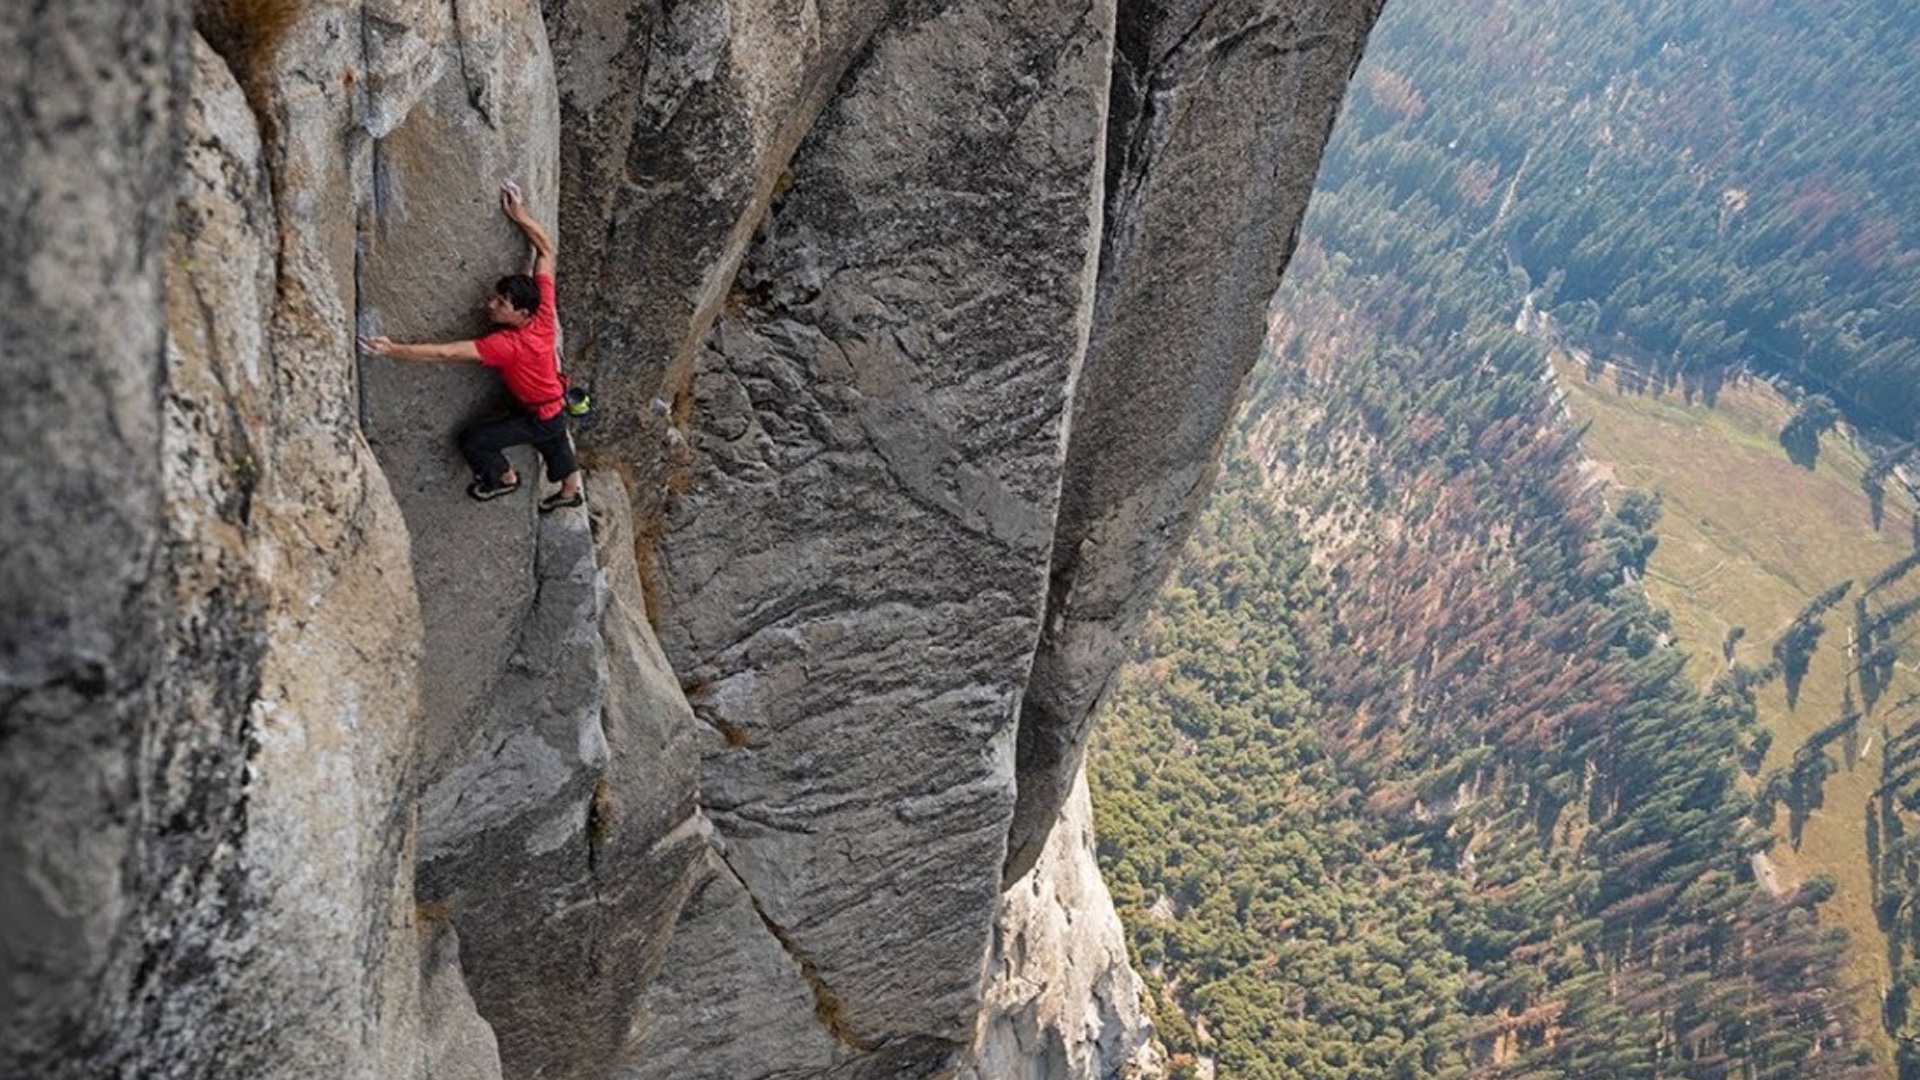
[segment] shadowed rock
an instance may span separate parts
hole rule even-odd
[[[36,944],[5,947],[9,994],[4,1072],[10,1075],[412,1076],[420,1039],[409,842],[413,649],[419,631],[399,517],[356,434],[345,358],[351,353],[333,241],[351,241],[351,210],[279,220],[270,175],[291,192],[350,189],[339,143],[262,138],[253,106],[274,108],[279,132],[338,131],[346,101],[321,88],[248,100],[221,60],[186,36],[181,9],[148,16],[84,2],[46,15],[8,9],[0,54],[28,56],[27,40],[64,58],[111,57],[82,71],[50,57],[7,69],[32,72],[33,122],[51,124],[27,142],[27,175],[9,190],[70,203],[42,210],[59,229],[44,239],[9,215],[6,235],[28,245],[8,265],[39,268],[73,310],[28,313],[36,327],[8,331],[35,366],[16,386],[59,377],[20,430],[53,450],[24,478],[42,491],[7,527],[33,530],[53,512],[74,516],[64,534],[12,536],[7,605],[36,643],[22,655],[8,643],[5,762],[34,778],[7,782],[9,824],[35,839],[8,856],[1,925]],[[63,557],[87,560],[87,573],[22,585],[36,600],[13,602],[14,574]],[[62,444],[86,443],[84,491],[62,491]],[[36,628],[32,614],[53,597],[81,619]],[[43,657],[86,664],[87,679],[40,670]],[[123,494],[155,512],[138,531],[119,507]],[[78,741],[42,757],[46,733]],[[83,414],[62,415],[69,393],[87,398]],[[46,874],[34,848],[61,845]],[[142,564],[136,578],[114,580],[125,559]],[[64,696],[55,713],[38,710],[55,686]],[[185,107],[178,130],[168,102],[175,89]],[[326,35],[319,19],[290,33]],[[94,230],[84,249],[60,249]],[[106,585],[111,604],[87,594]]]
[[[136,847],[141,841],[138,746],[158,711],[157,680],[173,605],[154,562],[163,538],[160,455],[163,330],[161,292],[172,150],[176,134],[184,7],[160,5],[115,17],[103,3],[52,7],[6,6],[0,26],[0,145],[7,149],[9,181],[0,187],[0,278],[11,301],[0,308],[0,368],[10,389],[0,401],[0,443],[9,466],[0,472],[0,610],[0,911],[0,957],[9,975],[0,989],[0,1071],[10,1075],[85,1075],[89,1066],[63,1063],[74,1047],[107,1054],[134,1003],[128,1000],[146,911]],[[105,78],[86,59],[115,58]]]
[[[498,207],[499,184],[511,178],[521,185],[536,215],[550,215],[556,184],[554,87],[539,12],[515,8],[508,22],[481,36],[496,47],[481,55],[444,17],[377,31],[371,114],[381,136],[372,144],[370,209],[358,267],[357,330],[409,342],[472,339],[490,330],[481,307],[499,277],[529,268],[528,244]],[[431,768],[470,727],[470,714],[484,701],[518,633],[517,619],[530,601],[534,503],[544,479],[537,455],[525,447],[510,453],[523,482],[520,494],[482,504],[464,495],[471,476],[455,440],[466,423],[513,408],[497,373],[473,363],[422,363],[365,355],[359,358],[361,408],[365,432],[406,514],[425,627],[423,759]],[[469,71],[482,73],[491,110],[484,110]],[[570,271],[563,254],[558,274]]]
[[[499,1080],[501,1075],[498,1043],[490,1027],[478,1015],[460,966],[458,937],[451,925],[440,921],[423,923],[421,997],[424,1038],[425,1076],[435,1080]]]

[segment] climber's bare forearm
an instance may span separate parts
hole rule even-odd
[[[521,231],[532,247],[534,256],[532,273],[552,275],[556,260],[556,250],[551,236],[526,209],[522,195],[517,186],[509,182],[502,186],[501,195],[502,209]]]
[[[473,341],[469,340],[441,343],[399,343],[383,336],[359,338],[360,347],[366,352],[397,359],[420,362],[449,362],[478,361],[480,357]]]
[[[513,219],[526,236],[534,252],[532,273],[536,275],[542,274],[553,275],[555,264],[555,249],[550,237],[544,229],[530,217],[525,216]]]

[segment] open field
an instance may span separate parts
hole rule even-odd
[[[1854,626],[1854,599],[1869,578],[1912,551],[1913,501],[1890,481],[1881,528],[1874,530],[1861,480],[1867,458],[1835,433],[1823,437],[1816,468],[1808,471],[1791,463],[1775,438],[1791,412],[1785,399],[1762,381],[1744,381],[1722,387],[1712,407],[1673,391],[1622,391],[1611,374],[1594,375],[1582,364],[1556,356],[1555,371],[1575,421],[1589,424],[1583,448],[1614,489],[1653,490],[1663,498],[1658,547],[1649,563],[1646,585],[1652,598],[1671,613],[1677,642],[1689,655],[1689,669],[1704,688],[1725,668],[1721,647],[1735,627],[1745,631],[1734,658],[1750,668],[1764,667],[1780,634],[1815,595],[1849,579],[1855,589],[1826,615],[1821,641],[1794,707],[1789,709],[1784,681],[1777,678],[1758,692],[1760,720],[1775,736],[1762,771],[1785,765],[1813,732],[1840,718],[1853,664],[1846,649]],[[1822,916],[1846,928],[1852,939],[1848,970],[1862,985],[1862,1004],[1873,1017],[1890,975],[1885,940],[1875,921],[1864,835],[1867,799],[1879,781],[1883,727],[1897,731],[1920,719],[1920,711],[1893,705],[1920,687],[1914,667],[1920,647],[1904,645],[1892,688],[1860,726],[1857,759],[1847,759],[1837,745],[1831,752],[1844,767],[1825,782],[1825,804],[1808,819],[1798,851],[1788,843],[1786,807],[1775,820],[1780,839],[1772,855],[1780,887],[1789,888],[1817,873],[1830,874],[1839,885]],[[1918,572],[1874,600],[1891,601],[1920,592]]]

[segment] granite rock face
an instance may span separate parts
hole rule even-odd
[[[551,218],[557,184],[555,88],[539,11],[525,4],[493,3],[447,7],[425,4],[422,18],[375,18],[370,12],[366,167],[369,202],[363,209],[355,315],[358,331],[410,342],[475,338],[488,329],[482,306],[499,277],[528,268],[528,245],[498,206],[499,185],[510,179],[520,184],[532,209]],[[512,455],[525,482],[518,496],[477,504],[463,494],[471,474],[455,443],[459,427],[512,407],[497,375],[474,364],[424,364],[363,355],[357,360],[362,427],[406,515],[424,623],[422,760],[437,764],[464,735],[514,644],[519,622],[532,599],[532,530],[539,464],[528,449]],[[491,24],[463,16],[494,14]]]
[[[625,496],[617,479],[596,477],[588,484],[595,517],[576,509],[541,518],[535,536],[534,600],[517,622],[517,642],[472,731],[449,758],[456,764],[430,779],[422,796],[418,887],[423,902],[443,908],[460,933],[462,959],[482,1015],[494,1025],[506,1076],[599,1077],[621,1058],[648,975],[662,961],[669,928],[684,899],[690,867],[705,849],[705,825],[692,804],[692,717],[645,621],[620,598],[639,595]]]
[[[461,426],[511,407],[496,374],[473,365],[421,364],[363,355],[359,360],[361,421],[405,514],[424,626],[417,756],[421,766],[419,899],[458,928],[460,959],[480,1014],[491,1024],[506,1076],[603,1077],[621,1055],[649,972],[658,965],[703,842],[693,798],[696,758],[689,708],[645,621],[629,503],[615,473],[588,485],[594,511],[538,516],[533,505],[546,485],[541,461],[526,448],[510,454],[523,481],[519,495],[480,504],[464,496],[469,472],[454,443]],[[499,276],[527,269],[529,245],[498,207],[499,184],[517,181],[536,217],[554,223],[559,123],[555,72],[540,11],[530,3],[472,0],[409,15],[411,6],[366,14],[368,178],[358,251],[357,326],[404,341],[469,339],[488,330],[479,308]],[[555,278],[570,281],[576,265],[563,249]],[[564,342],[574,319],[564,303],[558,313]]]
[[[479,1018],[460,965],[458,935],[448,923],[423,923],[421,994],[424,1047],[424,1075],[432,1080],[499,1080],[501,1073],[498,1042],[490,1026]]]
[[[670,400],[685,389],[695,357],[730,288],[738,266],[794,152],[854,58],[894,10],[886,0],[696,0],[667,4],[614,0],[549,0],[545,5],[559,71],[563,163],[561,221],[573,274],[561,282],[562,306],[577,312],[572,354],[606,413],[591,440],[632,461],[645,462],[665,427],[647,405],[658,394]]]
[[[1142,1009],[1142,988],[1128,961],[1124,933],[1096,863],[1090,799],[1084,774],[1075,784],[1037,864],[1005,893],[996,923],[988,996],[984,1003],[972,1063],[963,1080],[1138,1080],[1164,1075],[1165,1064]]]
[[[55,1077],[646,1078],[1151,1077],[1157,1068],[1074,790],[1092,709],[1205,490],[1338,97],[1379,0],[1020,4],[979,0],[325,0],[296,4],[76,1],[0,8],[0,140],[17,178],[0,187],[0,373],[7,377],[0,503],[0,1074]],[[601,416],[582,436],[589,507],[538,516],[539,461],[522,451],[519,495],[473,504],[454,434],[503,400],[492,372],[357,355],[354,333],[443,341],[483,333],[477,304],[528,252],[494,200],[508,178],[556,231],[565,365],[594,389]]]
[[[1046,631],[1023,696],[1018,757],[1020,797],[1009,844],[1008,880],[1031,867],[1082,764],[1091,719],[1211,485],[1227,429],[1240,404],[1264,332],[1266,307],[1297,241],[1298,227],[1343,94],[1383,0],[1122,0],[1113,82],[1098,293],[1084,371],[1073,402],[1073,425],[1052,552]]]
[[[638,1039],[617,1075],[622,1080],[666,1080],[702,1076],[818,1075],[828,1073],[854,1056],[819,1014],[833,1015],[834,1001],[821,996],[810,962],[779,939],[746,887],[716,850],[705,858],[697,888],[682,913],[661,977],[653,979],[643,1004]],[[713,942],[730,942],[724,967],[712,964]]]
[[[726,844],[722,855],[763,918],[759,934],[715,934],[692,972],[667,968],[661,980],[708,980],[760,964],[771,938],[803,967],[842,1056],[942,1060],[970,1043],[1013,798],[1012,752],[1016,696],[1037,639],[1068,397],[1076,376],[1092,277],[1110,21],[1102,12],[960,3],[884,29],[791,163],[793,183],[742,271],[739,313],[722,319],[699,363],[693,393],[695,474],[661,541],[663,644],[692,689],[694,710],[716,729],[702,777],[702,800]],[[766,1075],[804,1065],[770,1060]]]
[[[0,495],[6,552],[0,575],[0,847],[0,1073],[53,1075],[70,1041],[100,1048],[100,1056],[131,1052],[113,1044],[130,1011],[148,892],[137,854],[143,839],[135,776],[142,737],[159,708],[159,681],[174,604],[156,563],[166,527],[160,492],[164,255],[185,43],[183,8],[158,5],[124,15],[9,5],[0,15],[0,136],[8,155],[10,181],[0,188],[0,277],[13,301],[0,310],[0,371],[14,390],[0,399],[0,448],[6,460]],[[125,59],[105,75],[83,61],[95,54]],[[92,528],[75,532],[72,508],[85,506]]]
[[[213,987],[169,977],[156,990],[177,1018],[179,1050],[156,1061],[204,1055],[211,1066],[277,1076],[327,1068],[349,1076],[408,1075],[418,1047],[416,943],[411,928],[410,776],[419,620],[407,579],[405,533],[379,471],[358,438],[342,365],[349,341],[324,233],[278,228],[269,173],[282,149],[260,140],[249,104],[220,59],[196,42],[188,123],[188,167],[176,213],[167,274],[169,347],[163,481],[172,527],[167,558],[184,624],[170,639],[184,654],[169,665],[182,695],[168,722],[144,799],[156,821],[191,820],[224,803],[223,836],[202,853],[169,844],[159,849],[174,880],[217,872],[221,888],[166,928],[181,971],[215,972]],[[311,287],[298,291],[277,287],[291,269]],[[237,949],[245,964],[211,962]]]
[[[184,9],[143,5],[140,16],[82,3],[8,15],[3,51],[45,59],[6,68],[32,73],[33,87],[7,100],[33,102],[30,182],[11,188],[74,202],[31,206],[7,223],[9,266],[31,266],[67,309],[19,313],[24,385],[54,385],[15,432],[56,448],[71,440],[93,458],[62,487],[60,467],[6,470],[41,489],[8,523],[7,549],[33,552],[8,595],[5,719],[8,804],[4,893],[8,1024],[0,1069],[10,1075],[416,1076],[421,1039],[416,944],[411,928],[411,731],[419,619],[408,582],[404,531],[384,483],[357,435],[343,363],[350,338],[323,232],[288,226],[268,178],[293,155],[260,137],[256,114],[224,62],[188,34]],[[43,626],[12,620],[55,598],[69,614]],[[132,559],[141,573],[111,585],[115,601],[87,595]],[[63,536],[35,531],[54,510],[74,515]],[[68,67],[85,56],[125,57],[126,66]],[[87,560],[50,575],[40,558]],[[119,499],[150,510],[136,529]],[[63,417],[57,401],[88,406]]]

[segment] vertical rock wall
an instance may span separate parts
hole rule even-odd
[[[5,7],[0,18],[0,137],[9,159],[9,181],[0,187],[0,277],[11,300],[0,309],[0,370],[10,390],[0,397],[0,513],[7,555],[0,561],[0,896],[0,1073],[56,1075],[73,1045],[101,1055],[128,1053],[115,1037],[129,1016],[147,910],[138,773],[143,740],[159,710],[158,680],[174,607],[157,560],[165,528],[161,498],[162,278],[184,56],[184,4],[121,11],[105,5]],[[76,536],[71,525],[83,513],[92,527]],[[114,57],[110,71],[95,70],[94,56]]]
[[[499,210],[499,184],[519,182],[533,211],[552,223],[557,187],[556,91],[540,13],[530,4],[493,4],[490,22],[462,20],[452,4],[424,4],[407,19],[371,19],[366,30],[369,144],[364,184],[356,185],[363,211],[355,316],[359,331],[408,342],[475,338],[489,329],[482,307],[499,276],[527,270],[529,249],[521,233]],[[425,624],[426,650],[421,670],[424,713],[422,760],[437,767],[462,737],[464,720],[487,698],[512,648],[519,620],[532,599],[532,527],[540,470],[529,449],[513,455],[525,482],[519,495],[481,505],[463,494],[471,475],[455,443],[462,425],[512,408],[498,376],[476,364],[414,363],[363,355],[358,361],[364,430],[406,514]]]
[[[704,824],[692,806],[691,714],[650,632],[622,597],[639,593],[624,493],[615,477],[596,477],[588,484],[595,520],[580,511],[541,518],[534,537],[534,599],[516,622],[515,646],[448,770],[430,775],[422,798],[419,889],[423,900],[459,927],[463,964],[479,1008],[497,1033],[506,1076],[551,1078],[604,1076],[622,1057],[647,978],[663,958],[668,931],[686,895],[688,866],[704,852]]]
[[[1084,773],[1074,786],[1039,860],[1003,897],[989,961],[989,987],[966,1080],[1142,1080],[1163,1075],[1165,1062],[1144,1013],[1140,980],[1129,965],[1124,932],[1096,862],[1090,800]]]
[[[1087,718],[1204,490],[1342,85],[1378,0],[1051,5],[791,0],[340,0],[199,7],[219,54],[196,38],[185,5],[79,0],[0,11],[0,131],[20,181],[0,188],[5,378],[0,581],[0,1073],[49,1076],[414,1077],[1094,1076],[1137,1066],[1144,1030],[1077,824],[1031,874],[1081,764]],[[416,340],[472,337],[491,281],[524,265],[525,245],[493,201],[510,177],[559,233],[563,340],[604,413],[587,449],[590,509],[537,518],[532,454],[520,497],[473,505],[453,434],[500,399],[491,372],[355,356],[354,330]]]
[[[1052,554],[1047,628],[1023,697],[1018,758],[1020,799],[1009,842],[1009,881],[1031,868],[1083,763],[1091,718],[1210,487],[1228,426],[1238,408],[1264,332],[1264,311],[1297,240],[1297,230],[1342,96],[1383,0],[1122,0],[1113,84],[1099,293],[1085,370],[1073,403],[1073,427]]]
[[[7,335],[31,412],[10,428],[9,481],[27,485],[7,523],[8,575],[5,717],[8,813],[3,884],[8,1006],[2,1071],[10,1075],[413,1076],[419,1067],[418,960],[411,905],[410,781],[417,625],[399,516],[356,431],[349,361],[353,209],[313,203],[314,192],[350,190],[341,153],[351,116],[338,83],[302,78],[273,94],[270,53],[260,52],[249,97],[222,59],[192,39],[182,6],[80,4],[8,9],[0,50],[31,82],[6,99],[25,103],[24,127],[8,122],[8,148],[28,147],[24,213],[6,219],[7,265],[28,271],[54,309],[10,308],[28,322]],[[336,39],[343,13],[317,9],[287,29],[289,44]],[[49,600],[66,613],[40,625]],[[93,460],[62,456],[69,442]]]
[[[605,412],[591,440],[636,463],[648,465],[663,422],[647,408],[656,394],[671,399],[685,387],[694,357],[723,301],[741,259],[794,151],[852,61],[891,12],[887,0],[687,0],[669,5],[628,0],[549,0],[545,5],[560,77],[563,175],[561,221],[574,274],[561,283],[562,306],[576,312],[573,353]]]
[[[678,933],[704,943],[686,965],[662,971],[663,991],[686,1001],[766,994],[758,1015],[781,1015],[796,982],[742,977],[786,962],[815,1002],[814,1016],[795,1017],[832,1038],[768,1038],[758,1075],[835,1066],[835,1075],[920,1075],[971,1042],[1013,796],[1011,756],[1016,697],[1036,640],[1067,408],[1089,315],[1111,18],[1104,12],[965,2],[907,14],[881,32],[791,164],[792,183],[741,274],[734,313],[721,320],[700,360],[693,392],[695,470],[661,541],[663,640],[711,734],[701,786],[727,864]],[[661,1076],[679,1038],[712,1040],[689,1015],[687,1028],[655,1033],[631,1076]]]
[[[260,137],[258,119],[225,62],[196,40],[187,133],[188,159],[169,250],[166,493],[173,528],[167,559],[185,619],[173,636],[184,699],[171,720],[150,790],[179,802],[161,820],[195,819],[221,806],[219,840],[202,851],[175,847],[166,854],[177,878],[217,873],[221,891],[173,922],[166,934],[182,966],[234,974],[213,988],[164,979],[159,996],[179,1017],[181,1051],[154,1060],[202,1057],[223,1069],[272,1076],[333,1067],[348,1075],[406,1074],[417,1051],[408,828],[418,615],[407,581],[405,535],[377,469],[355,435],[340,284],[327,233],[288,228],[280,221],[270,176],[287,150]],[[328,115],[338,131],[344,118],[322,99],[284,104]],[[173,791],[185,770],[194,794]],[[310,288],[282,287],[296,273]],[[247,963],[215,963],[239,951]]]
[[[512,407],[495,373],[471,364],[412,363],[370,356],[359,359],[364,427],[405,513],[423,619],[419,893],[428,910],[458,929],[460,962],[479,1012],[491,1025],[507,1076],[602,1077],[621,1056],[649,972],[659,964],[703,841],[695,809],[691,713],[644,620],[630,508],[616,472],[599,475],[587,487],[593,509],[539,517],[533,505],[550,484],[531,449],[510,452],[523,483],[518,495],[478,504],[463,493],[470,478],[455,437],[465,424]],[[555,74],[540,9],[524,0],[371,8],[365,21],[367,168],[362,194],[355,320],[361,330],[407,341],[471,339],[489,330],[479,308],[500,276],[528,269],[529,246],[498,206],[499,184],[512,178],[526,191],[530,210],[554,232],[559,126]],[[567,284],[585,273],[562,233],[556,280]],[[565,343],[580,320],[564,300],[558,313]]]

